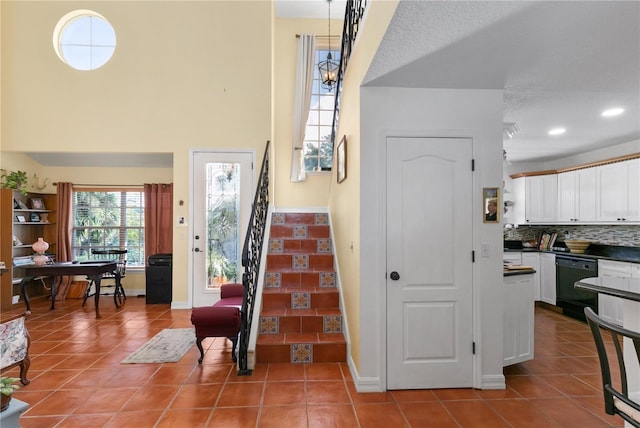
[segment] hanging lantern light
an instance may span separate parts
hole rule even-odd
[[[332,0],[327,0],[329,13],[328,18],[329,51],[327,55],[327,59],[323,61],[318,64],[318,68],[320,73],[321,83],[322,88],[329,90],[332,90],[336,83],[338,74],[339,63],[338,63],[332,59],[331,50],[331,29],[330,31],[331,14],[330,9]]]

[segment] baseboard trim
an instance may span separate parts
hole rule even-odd
[[[486,390],[493,390],[506,389],[506,383],[504,375],[488,375],[482,376],[481,383],[481,389]]]

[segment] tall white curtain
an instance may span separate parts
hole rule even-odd
[[[304,165],[304,149],[303,145],[305,134],[306,123],[308,118],[312,89],[313,79],[313,75],[315,64],[315,35],[301,34],[298,40],[297,55],[296,80],[296,86],[294,98],[293,126],[292,145],[291,182],[300,182],[306,180],[306,175]]]

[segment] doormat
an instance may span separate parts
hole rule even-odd
[[[165,329],[156,335],[145,344],[122,361],[121,364],[150,363],[158,363],[177,362],[184,356],[195,343],[195,330],[192,328],[182,328],[180,329]]]

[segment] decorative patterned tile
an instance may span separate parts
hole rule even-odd
[[[269,252],[274,253],[282,253],[284,250],[284,240],[282,239],[270,239],[269,244]]]
[[[310,309],[310,292],[293,292],[291,296],[291,309]]]
[[[320,253],[331,253],[332,251],[331,240],[329,239],[318,239],[317,242],[317,252]]]
[[[292,256],[292,268],[295,269],[308,269],[309,267],[309,257],[310,256],[306,255],[297,254]]]
[[[320,275],[320,284],[319,284],[321,288],[335,288],[336,286],[336,276],[335,272],[321,272]]]
[[[316,214],[315,215],[315,224],[318,225],[328,225],[328,214],[326,213],[318,213]]]
[[[277,225],[284,225],[285,223],[285,213],[273,213],[272,216],[272,224]]]
[[[302,239],[307,238],[307,226],[305,225],[294,225],[293,228],[293,236],[291,237],[298,239]]]
[[[277,334],[279,331],[279,318],[276,316],[260,316],[260,334]]]
[[[281,273],[277,272],[266,272],[265,277],[265,287],[268,288],[276,288],[281,287],[282,282],[281,277]]]
[[[313,344],[291,344],[291,356],[290,363],[313,363]]]
[[[341,316],[337,315],[332,315],[328,316],[323,316],[323,333],[342,333],[342,323]]]

